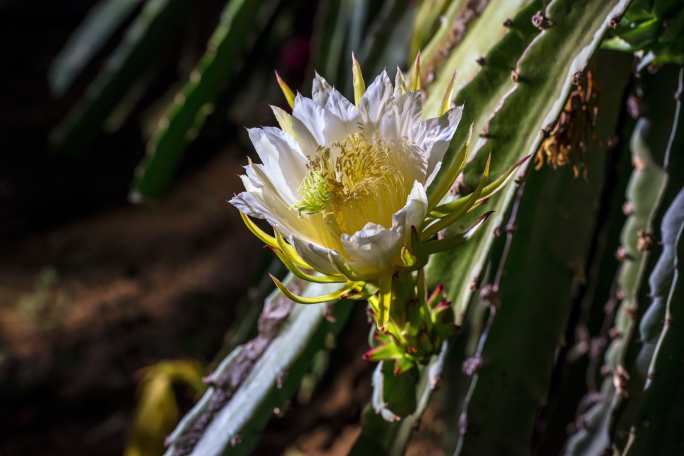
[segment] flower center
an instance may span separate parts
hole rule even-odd
[[[396,159],[404,154],[396,154],[390,145],[380,141],[370,141],[363,133],[354,133],[322,150],[319,155],[308,162],[308,171],[299,188],[299,192],[302,198],[294,207],[302,214],[322,214],[328,221],[334,221],[342,233],[351,234],[359,230],[368,222],[376,223],[388,228],[392,225],[392,215],[404,205],[413,181],[407,178]],[[403,146],[392,144],[395,148]]]

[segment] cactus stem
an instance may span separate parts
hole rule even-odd
[[[674,98],[676,102],[675,107],[675,111],[673,117],[673,122],[665,152],[663,163],[663,168],[667,173],[669,170],[670,156],[671,152],[677,132],[677,127],[679,124],[679,119],[681,112],[682,98],[684,91],[684,68],[680,68],[678,75],[678,83]]]

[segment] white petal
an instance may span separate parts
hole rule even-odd
[[[307,160],[297,144],[281,130],[273,127],[253,128],[248,130],[249,137],[263,164],[264,171],[287,204],[292,205],[301,199],[297,190],[298,185],[304,178],[307,171],[306,166]]]
[[[462,116],[463,106],[450,109],[443,117],[429,119],[424,122],[425,131],[420,133],[422,148],[426,151],[428,160],[428,174],[432,174],[436,166],[443,158]]]
[[[427,208],[427,196],[423,185],[415,181],[405,206],[394,214],[392,226],[388,228],[372,223],[366,224],[363,228],[352,235],[342,235],[341,239],[345,250],[345,257],[353,269],[363,276],[374,277],[390,270],[398,264],[401,247],[407,243],[410,237],[410,231],[412,226],[419,228],[426,214]]]
[[[308,157],[312,156],[318,148],[318,144],[309,131],[303,124],[301,121],[277,106],[271,106],[272,110],[281,129],[298,144],[302,153]]]
[[[395,74],[394,93],[395,98],[407,93],[408,89],[408,84],[405,77],[403,73],[398,66]]]
[[[412,138],[420,128],[424,129],[423,122],[421,118],[422,108],[422,95],[418,92],[411,92],[392,99],[380,121],[380,132],[383,139],[402,139],[417,144],[421,144]]]
[[[393,97],[393,89],[392,84],[386,71],[378,75],[365,92],[359,103],[359,109],[365,122],[372,124],[376,124],[382,116],[385,110]]]
[[[292,236],[288,239],[300,256],[315,269],[320,272],[327,274],[337,274],[340,272],[335,265],[332,257],[339,256],[339,254],[333,250],[321,246],[314,242],[300,239],[296,236]]]
[[[403,225],[406,231],[406,234],[410,236],[410,231],[411,227],[415,227],[419,229],[427,213],[428,197],[424,186],[416,180],[409,195],[405,206],[394,214],[393,219],[393,226]]]
[[[229,202],[242,212],[252,217],[265,219],[271,225],[277,228],[286,235],[295,235],[310,239],[316,234],[312,232],[312,227],[307,224],[289,204],[285,202],[283,198],[263,170],[263,165],[253,164],[245,167],[246,174],[241,176],[246,191],[234,196]]]
[[[358,111],[354,105],[317,73],[316,72],[312,87],[312,97],[313,101],[333,114],[341,120],[345,122],[355,122],[359,115]]]
[[[310,99],[297,94],[293,111],[293,116],[300,120],[307,128],[320,146],[327,146],[332,143],[340,141],[353,131],[354,127],[353,123],[346,123],[325,108],[319,105]]]
[[[396,229],[388,229],[374,223],[367,223],[363,228],[352,235],[342,235],[341,239],[345,250],[345,257],[353,270],[361,276],[370,278],[375,277],[392,269],[400,252],[403,236],[402,230]]]

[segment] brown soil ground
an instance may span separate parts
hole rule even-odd
[[[224,155],[179,186],[177,191],[162,202],[152,206],[119,208],[27,239],[8,247],[0,259],[0,339],[3,412],[0,417],[0,426],[10,439],[0,445],[0,454],[39,454],[39,448],[52,448],[51,454],[93,454],[88,450],[108,448],[107,454],[120,454],[135,398],[136,371],[160,359],[195,358],[207,363],[221,347],[224,334],[236,317],[234,308],[261,259],[258,243],[244,228],[236,212],[227,206],[223,199],[238,189],[238,163]]]

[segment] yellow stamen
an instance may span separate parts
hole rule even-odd
[[[350,135],[341,141],[321,150],[318,156],[310,161],[308,165],[309,171],[298,188],[302,199],[293,206],[303,215],[312,215],[320,213],[342,233],[352,234],[369,222],[376,223],[389,228],[392,223],[392,215],[405,204],[413,183],[412,174],[401,166],[407,167],[411,164],[397,163],[391,147],[403,147],[399,145],[388,145],[382,142],[369,140],[362,132]]]

